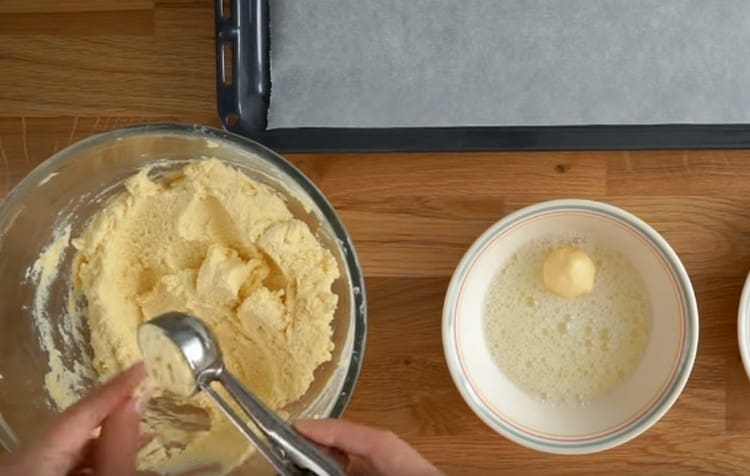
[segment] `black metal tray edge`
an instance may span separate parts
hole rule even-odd
[[[276,150],[286,152],[471,151],[612,150],[677,149],[731,149],[750,148],[750,124],[679,124],[633,125],[547,126],[385,128],[313,128],[267,129],[267,114],[271,90],[269,48],[269,0],[215,0],[217,103],[220,120],[228,131],[248,137]],[[225,49],[231,57],[225,59]]]

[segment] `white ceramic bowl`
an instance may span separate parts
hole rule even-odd
[[[743,291],[741,296],[738,314],[738,340],[741,357],[746,374],[750,377],[750,275],[748,275],[744,285]]]
[[[621,444],[639,435],[660,419],[678,398],[688,379],[696,356],[699,328],[697,305],[689,277],[675,252],[655,230],[637,217],[618,208],[598,202],[579,200],[558,200],[534,205],[510,214],[492,226],[476,240],[458,265],[448,289],[444,306],[442,330],[444,351],[453,380],[468,405],[489,426],[506,437],[529,448],[557,454],[583,454],[605,450]],[[613,389],[584,406],[559,406],[547,404],[524,393],[505,376],[494,362],[485,339],[483,321],[485,295],[495,274],[518,249],[530,241],[547,235],[572,233],[582,235],[623,254],[641,275],[648,292],[652,311],[651,334],[642,360],[630,375]]]

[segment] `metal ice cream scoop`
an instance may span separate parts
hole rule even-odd
[[[138,340],[148,368],[150,355],[159,362],[151,362],[167,369],[169,373],[178,376],[192,376],[194,382],[175,386],[188,396],[201,390],[207,393],[243,435],[252,442],[278,473],[285,476],[312,474],[327,476],[344,476],[343,472],[335,462],[315,445],[304,438],[267,407],[225,368],[219,347],[211,332],[200,320],[185,313],[171,312],[159,316],[141,325],[138,330]],[[212,381],[220,383],[247,418],[243,418],[211,385]],[[164,344],[168,346],[170,341],[180,352],[164,352]],[[248,419],[254,425],[255,429],[248,426]]]

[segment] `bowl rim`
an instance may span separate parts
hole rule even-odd
[[[444,354],[452,378],[463,399],[477,416],[494,430],[517,444],[540,451],[558,454],[584,454],[602,451],[622,444],[638,436],[658,421],[671,407],[680,395],[688,380],[697,354],[699,331],[699,319],[697,303],[692,285],[686,270],[677,255],[665,239],[649,225],[634,215],[620,208],[598,201],[575,199],[562,199],[542,202],[525,207],[507,215],[492,225],[474,241],[462,258],[453,274],[445,297],[442,319],[442,333]],[[467,276],[470,266],[491,239],[521,220],[545,214],[552,211],[586,211],[614,218],[648,241],[663,258],[676,281],[685,311],[686,338],[678,360],[679,364],[672,376],[672,383],[645,413],[629,424],[609,435],[593,438],[589,442],[576,444],[555,442],[541,437],[527,435],[522,431],[511,429],[497,419],[481,400],[469,383],[459,362],[457,344],[453,331],[456,319],[454,311],[457,294]]]
[[[750,378],[750,274],[748,274],[743,287],[738,308],[737,331],[738,344],[741,358],[746,375]]]
[[[361,370],[366,345],[367,325],[367,296],[363,271],[355,248],[350,235],[331,204],[319,188],[298,168],[278,153],[251,139],[223,130],[197,124],[159,123],[134,125],[115,129],[89,136],[56,152],[36,166],[19,181],[8,193],[0,204],[0,217],[4,216],[7,210],[18,204],[29,190],[48,179],[54,169],[74,159],[78,151],[133,136],[164,135],[188,136],[200,139],[223,141],[233,146],[256,154],[271,163],[297,183],[309,196],[310,200],[317,206],[327,221],[343,251],[348,270],[348,277],[351,283],[350,294],[354,315],[352,354],[338,395],[330,411],[329,417],[340,417],[349,402]]]

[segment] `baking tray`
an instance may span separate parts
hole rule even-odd
[[[293,128],[267,129],[267,114],[271,89],[270,74],[269,0],[215,0],[217,102],[220,120],[227,130],[253,139],[275,150],[286,152],[359,151],[487,151],[670,149],[719,149],[750,148],[750,124],[678,124],[644,125],[538,126],[383,128]]]

